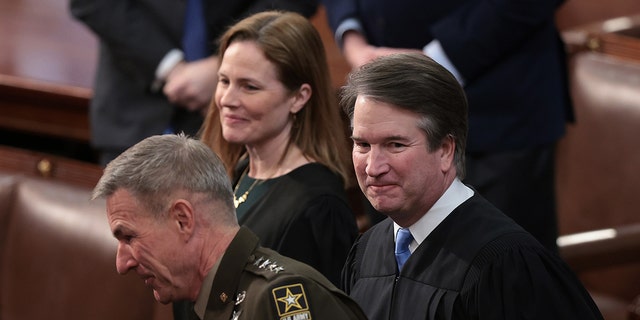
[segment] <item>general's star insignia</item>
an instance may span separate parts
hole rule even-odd
[[[286,290],[286,296],[284,297],[278,298],[278,301],[284,302],[286,304],[285,309],[285,313],[289,312],[290,308],[294,307],[300,309],[302,308],[298,302],[298,299],[303,295],[299,294],[292,294],[288,287]]]
[[[303,287],[301,283],[279,287],[272,290],[275,303],[280,317],[309,310],[309,308]]]

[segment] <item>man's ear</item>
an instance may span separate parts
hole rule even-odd
[[[454,138],[450,135],[447,135],[442,141],[440,148],[441,165],[441,169],[444,173],[450,171],[453,166],[455,166],[454,161],[456,142]]]
[[[193,233],[195,228],[195,213],[194,209],[192,205],[189,201],[182,199],[177,199],[172,205],[170,209],[170,217],[175,223],[179,233],[183,234],[185,241],[189,239]]]

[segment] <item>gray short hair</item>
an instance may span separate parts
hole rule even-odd
[[[178,135],[162,135],[152,136],[145,139],[128,149],[107,165],[102,176],[93,191],[92,199],[109,197],[119,189],[126,189],[147,209],[155,215],[159,216],[167,210],[173,194],[178,191],[185,191],[195,195],[204,196],[204,199],[217,201],[223,204],[235,217],[235,211],[233,205],[233,193],[229,179],[224,166],[219,157],[208,147],[198,140],[180,134]]]
[[[463,178],[465,174],[464,155],[466,144],[468,125],[468,108],[466,96],[463,89],[450,72],[430,58],[422,54],[416,53],[405,53],[381,57],[367,64],[350,74],[346,84],[341,90],[340,104],[352,123],[355,103],[358,96],[366,96],[374,100],[385,103],[414,112],[419,118],[418,125],[426,134],[430,149],[439,146],[444,138],[451,137],[456,141],[454,160],[458,177]]]

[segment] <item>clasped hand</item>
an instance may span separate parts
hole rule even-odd
[[[185,108],[191,111],[201,110],[205,114],[208,106],[212,98],[217,82],[217,74],[218,60],[216,56],[212,56],[207,58],[191,62],[181,62],[173,68],[166,80],[163,91],[168,98],[170,102]]]

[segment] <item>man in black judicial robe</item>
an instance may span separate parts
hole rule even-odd
[[[453,76],[440,65],[422,54],[399,54],[377,59],[352,74],[342,92],[341,103],[351,121],[354,165],[359,185],[375,209],[389,217],[363,234],[353,246],[343,271],[343,288],[363,309],[370,319],[603,319],[598,308],[577,278],[556,254],[544,248],[537,240],[472,189],[461,182],[464,175],[464,153],[467,131],[467,104],[465,94]],[[409,258],[400,256],[404,250]]]

